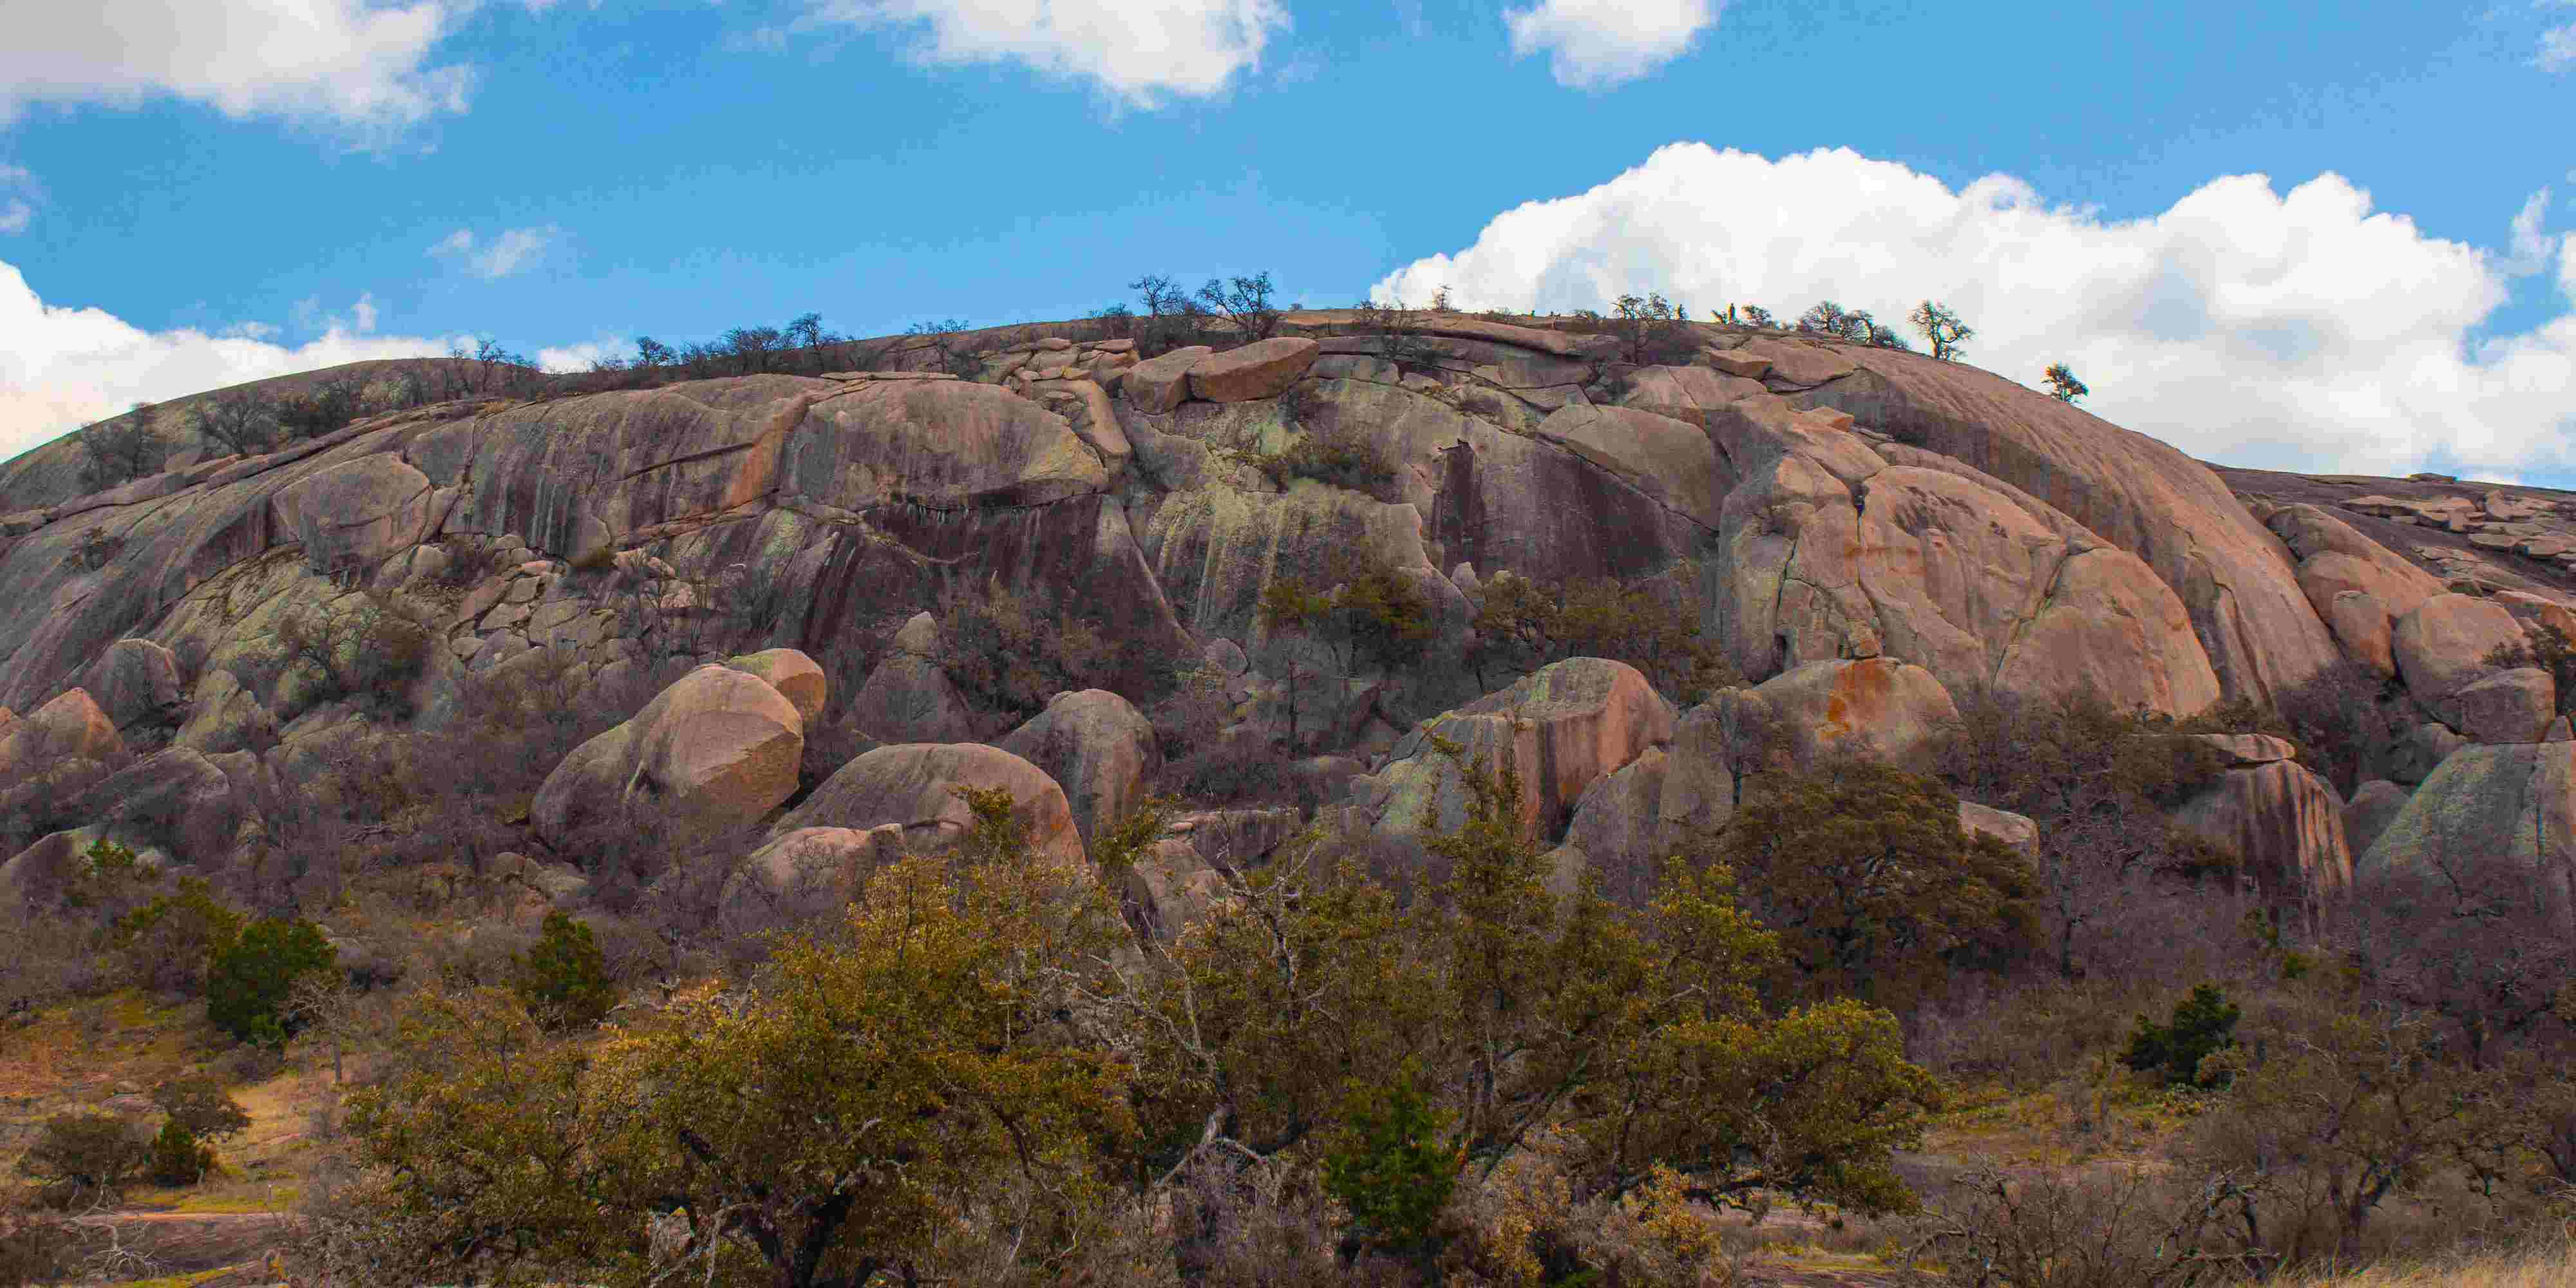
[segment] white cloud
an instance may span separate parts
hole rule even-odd
[[[30,227],[36,210],[29,197],[41,198],[42,192],[31,171],[21,166],[0,163],[0,194],[8,198],[0,203],[0,235],[12,235],[22,233]]]
[[[2546,30],[2542,35],[2536,62],[2543,70],[2560,71],[2576,64],[2576,22]]]
[[[0,261],[0,460],[142,400],[158,401],[242,382],[360,360],[439,355],[447,351],[447,337],[360,336],[338,326],[303,345],[288,347],[265,340],[275,329],[241,323],[225,335],[209,335],[194,329],[148,332],[101,310],[45,304],[15,266]]]
[[[354,330],[363,333],[372,332],[377,325],[378,311],[370,293],[362,293],[352,308]]]
[[[1717,24],[1724,0],[1541,0],[1530,8],[1506,10],[1503,15],[1515,57],[1543,51],[1550,53],[1552,75],[1562,85],[1588,89],[1605,88],[1644,76],[1685,53],[1701,32]]]
[[[2531,275],[2548,267],[2560,238],[2544,233],[2542,226],[2553,193],[2545,187],[2532,194],[2510,223],[2510,253],[2499,264],[2500,271],[2513,276]]]
[[[560,235],[560,228],[552,225],[507,230],[479,248],[475,234],[464,228],[457,229],[430,248],[428,254],[452,259],[462,264],[471,272],[488,280],[509,276],[529,267]]]
[[[473,81],[472,69],[456,64],[432,65],[432,50],[476,6],[474,0],[19,0],[0,0],[0,28],[10,35],[0,46],[0,124],[13,119],[34,103],[131,105],[160,94],[205,104],[232,118],[271,117],[377,135],[465,108]]]
[[[31,224],[34,212],[32,206],[22,199],[13,198],[0,205],[0,234],[22,234]]]
[[[1895,322],[1923,298],[1943,300],[1979,329],[1967,360],[2033,385],[2048,362],[2066,360],[2095,390],[2086,407],[2207,459],[2308,471],[2401,474],[2433,465],[2567,476],[2576,465],[2576,308],[2518,334],[2479,338],[2484,323],[2510,296],[2494,253],[2425,235],[2403,216],[2372,210],[2369,195],[2332,173],[2280,192],[2261,174],[2214,179],[2159,214],[2125,223],[2046,203],[2026,182],[1994,174],[1955,191],[1906,167],[1835,149],[1773,159],[1689,143],[1669,145],[1612,181],[1574,196],[1528,203],[1493,218],[1469,249],[1407,264],[1374,289],[1418,303],[1447,283],[1461,307],[1598,308],[1625,291],[1661,290],[1704,316],[1729,301],[1759,303],[1789,316],[1826,297]],[[2561,242],[2556,283],[2576,306],[2576,242]]]
[[[1223,92],[1238,73],[1257,65],[1269,39],[1288,30],[1291,20],[1282,0],[809,0],[800,29],[840,23],[862,29],[921,29],[913,55],[932,64],[1017,61],[1052,76],[1089,81],[1131,106],[1152,108],[1172,97],[1205,97]]]
[[[258,340],[263,340],[280,333],[282,328],[276,325],[253,320],[237,322],[225,328],[222,334],[227,337],[237,337]]]
[[[588,372],[599,359],[624,354],[630,346],[622,339],[603,339],[540,349],[536,360],[542,370],[553,373]]]

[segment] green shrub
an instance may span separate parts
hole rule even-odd
[[[2141,1014],[2122,1059],[2131,1069],[2143,1072],[2161,1071],[2168,1085],[2208,1087],[2219,1084],[2223,1074],[2204,1080],[2202,1065],[2207,1056],[2235,1046],[2234,1032],[2243,1014],[2216,985],[2204,983],[2176,1006],[2168,1022],[2159,1026]]]
[[[1366,1238],[1395,1250],[1423,1250],[1454,1188],[1463,1160],[1455,1147],[1443,1144],[1446,1124],[1406,1070],[1390,1085],[1373,1093],[1356,1094],[1346,1112],[1343,1137],[1324,1157],[1326,1190],[1345,1205]]]
[[[251,1119],[242,1106],[229,1095],[215,1078],[204,1074],[189,1074],[160,1083],[153,1092],[153,1101],[171,1121],[178,1124],[194,1138],[217,1142],[239,1134],[251,1126]]]
[[[208,962],[217,947],[239,935],[244,915],[219,901],[203,879],[181,876],[176,894],[164,895],[117,920],[111,937],[134,981],[142,987],[167,992],[194,993],[202,989]]]
[[[614,1005],[614,993],[606,972],[604,955],[596,944],[590,927],[557,910],[546,915],[536,944],[518,960],[513,986],[533,1013],[554,1027],[582,1027],[598,1023]]]
[[[2563,715],[2576,710],[2576,642],[2557,626],[2543,623],[2529,629],[2523,641],[2498,646],[2481,659],[2485,665],[2502,669],[2534,667],[2549,671],[2557,687],[2556,711]]]
[[[1284,489],[1301,478],[1378,497],[1397,480],[1397,473],[1372,443],[1361,435],[1336,425],[1304,428],[1298,438],[1282,452],[1256,454],[1252,461],[1274,484]]]
[[[1466,657],[1481,686],[1490,688],[1569,657],[1599,657],[1624,662],[1639,669],[1656,689],[1683,707],[1695,705],[1717,690],[1737,685],[1741,680],[1716,643],[1700,634],[1698,594],[1688,575],[1630,584],[1610,578],[1587,578],[1545,587],[1505,570],[1485,585],[1474,624],[1476,643]]]
[[[153,1180],[168,1186],[196,1185],[216,1164],[215,1150],[201,1143],[180,1121],[174,1118],[166,1121],[151,1141],[146,1172]]]
[[[206,985],[209,1020],[240,1041],[269,1045],[281,1044],[297,1026],[283,1009],[296,979],[307,972],[336,969],[336,953],[315,924],[301,920],[261,918],[248,923],[235,938],[218,946],[209,961]]]
[[[41,1183],[49,1199],[59,1203],[99,1193],[115,1194],[148,1164],[150,1150],[135,1121],[110,1113],[70,1112],[54,1116],[45,1123],[36,1141],[17,1162],[18,1172]]]

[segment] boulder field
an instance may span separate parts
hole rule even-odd
[[[851,890],[889,852],[963,827],[949,781],[1008,787],[1033,811],[1042,850],[1070,860],[1155,776],[1160,754],[1146,718],[1116,692],[1071,691],[998,736],[942,666],[941,592],[998,586],[1099,624],[1117,646],[1210,665],[1241,736],[1273,737],[1282,679],[1315,659],[1259,612],[1269,588],[1363,554],[1411,581],[1453,639],[1495,578],[1680,577],[1742,685],[1685,710],[1626,665],[1576,658],[1487,693],[1447,654],[1405,676],[1350,675],[1305,698],[1301,777],[1398,846],[1460,804],[1438,737],[1515,767],[1526,784],[1524,827],[1574,868],[1628,869],[1681,829],[1720,821],[1734,800],[1728,732],[1756,718],[1781,728],[1799,759],[1846,751],[1919,765],[1965,694],[2095,692],[2121,707],[2186,717],[2229,698],[2271,703],[2337,667],[2374,676],[2386,737],[2349,802],[2281,747],[2251,746],[2176,821],[2243,850],[2268,885],[2323,891],[2416,863],[2428,845],[2496,844],[2541,827],[2534,862],[2567,848],[2547,758],[2568,748],[2551,671],[2491,659],[2544,624],[2576,631],[2576,536],[2561,542],[2557,494],[2387,479],[2349,483],[2218,470],[2005,378],[1960,364],[1796,334],[1693,325],[1688,362],[1627,364],[1614,338],[1565,319],[1428,315],[1399,343],[1346,312],[1289,312],[1270,338],[1145,354],[1089,321],[964,334],[942,349],[879,344],[874,371],[754,374],[576,395],[455,401],[385,414],[260,457],[177,456],[170,471],[81,495],[69,437],[0,467],[0,807],[30,800],[72,761],[179,782],[194,838],[234,836],[254,783],[290,781],[358,736],[440,730],[464,718],[472,679],[544,669],[576,703],[656,682],[555,764],[525,814],[533,844],[568,850],[592,819],[643,802],[709,831],[761,835],[723,901],[739,911]],[[1122,877],[1146,920],[1167,927],[1211,896],[1227,822],[1202,820]],[[1312,439],[1375,461],[1367,482],[1282,476],[1274,463]],[[1967,824],[2026,842],[2027,821],[1972,806]],[[52,870],[68,839],[9,861],[9,870]]]

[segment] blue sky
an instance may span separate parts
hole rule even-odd
[[[1121,298],[1135,275],[1272,272],[1287,297],[1321,305],[1448,284],[1466,305],[1579,307],[1654,286],[1701,307],[1741,299],[1790,313],[1827,295],[1893,318],[1926,293],[1959,302],[1989,338],[1970,358],[2031,382],[2048,356],[2074,360],[2103,414],[2222,461],[2382,473],[2445,465],[2536,481],[2576,481],[2576,2],[1930,6],[1874,0],[1396,0],[596,0],[0,0],[0,148],[0,455],[143,399],[354,357],[430,351],[472,333],[567,364],[645,333],[676,342],[815,309],[834,330],[871,335],[946,316],[981,324],[1076,315]]]

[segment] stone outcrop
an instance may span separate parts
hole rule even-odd
[[[2410,795],[2406,788],[2394,782],[2382,779],[2358,784],[2345,808],[2344,818],[2348,849],[2357,859],[2366,854],[2403,808]]]
[[[1456,765],[1435,749],[1434,736],[1456,742],[1465,761],[1484,756],[1492,773],[1508,767],[1519,775],[1521,826],[1529,837],[1553,839],[1565,829],[1582,794],[1596,782],[1673,737],[1674,712],[1633,667],[1603,659],[1579,658],[1554,663],[1500,691],[1438,717],[1401,739],[1379,772],[1353,780],[1352,800],[1378,832],[1395,838],[1420,836],[1427,806],[1438,829],[1454,828],[1464,819],[1467,795]]]
[[[795,792],[804,740],[802,719],[795,706],[756,675],[708,664],[674,682],[629,720],[575,748],[544,781],[531,808],[531,822],[550,845],[571,846],[584,828],[636,808],[658,813],[687,833],[706,834],[755,822]]]
[[[2354,867],[2344,828],[2344,805],[2327,782],[2291,758],[2291,746],[2278,738],[2240,735],[2204,737],[2228,756],[2229,764],[2220,777],[2171,811],[2175,824],[2233,852],[2245,863],[2266,895],[2277,901],[2317,900],[2338,893],[2351,885]]]
[[[777,648],[728,659],[725,665],[760,678],[796,708],[807,729],[813,728],[823,715],[828,699],[828,682],[821,668],[807,655],[797,649]]]
[[[1753,688],[1786,738],[1791,756],[1800,765],[1813,765],[1829,754],[1856,754],[1920,772],[1928,772],[1939,736],[1959,715],[1952,697],[1928,669],[1883,657],[1854,661],[1821,661],[1793,668]]]
[[[748,856],[726,881],[720,893],[718,925],[727,934],[746,935],[823,918],[859,898],[875,868],[904,854],[904,828],[891,823],[865,830],[834,827],[801,828],[772,839]]]
[[[182,682],[176,658],[168,648],[149,640],[124,639],[110,646],[82,676],[81,688],[89,694],[118,730],[126,731],[176,726],[188,713],[189,695]]]
[[[773,840],[807,828],[835,828],[866,831],[892,825],[900,828],[903,846],[919,854],[945,849],[972,828],[972,809],[951,787],[1008,790],[1028,825],[1032,855],[1071,870],[1085,870],[1086,853],[1066,795],[1053,778],[1027,760],[999,748],[974,744],[899,744],[870,750],[843,766],[770,829]]]
[[[1161,767],[1161,754],[1153,727],[1125,698],[1103,689],[1055,694],[1043,711],[993,744],[1046,771],[1064,790],[1086,847],[1142,797],[1146,783]]]
[[[2554,680],[2547,670],[2531,667],[2501,670],[2468,683],[2434,705],[2445,721],[2477,743],[2506,743],[2538,741],[2556,713]]]
[[[2396,672],[2392,640],[2394,624],[2443,589],[2439,581],[2321,507],[2303,504],[2284,507],[2270,516],[2266,524],[2283,540],[2297,560],[2297,583],[2348,655],[2387,676]]]
[[[2562,900],[2576,890],[2576,794],[2576,741],[2464,747],[2446,758],[2404,803],[2357,863],[2357,877],[2364,885],[2384,879],[2435,875],[2444,867],[2476,862],[2504,861],[2525,867],[2548,896]]]
[[[881,742],[960,742],[970,740],[975,732],[971,711],[937,659],[900,649],[889,654],[868,676],[851,705],[848,718],[853,726]]]
[[[1235,403],[1275,397],[1303,376],[1319,354],[1319,347],[1314,340],[1294,337],[1275,337],[1202,357],[1188,368],[1187,382],[1191,396],[1215,403]]]
[[[63,762],[81,760],[106,761],[125,749],[114,723],[85,690],[72,688],[0,731],[0,789],[11,787],[28,777]]]
[[[2412,695],[2442,716],[2454,694],[2497,669],[2482,661],[2497,646],[2522,642],[2525,633],[2503,607],[2491,601],[2453,592],[2430,596],[2397,622],[2393,635],[2393,649],[2398,670]]]
[[[2039,832],[2035,821],[2024,815],[1962,800],[1957,807],[1960,827],[1968,834],[1992,837],[2036,864],[2039,857]]]

